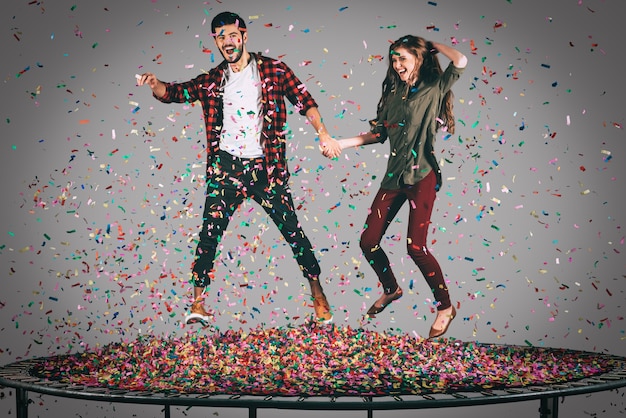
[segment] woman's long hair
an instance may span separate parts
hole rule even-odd
[[[417,58],[417,81],[421,81],[425,83],[430,83],[443,73],[441,66],[432,43],[420,37],[411,35],[407,35],[400,38],[391,44],[389,48],[389,64],[386,76],[382,84],[382,93],[381,98],[378,104],[378,111],[380,112],[384,106],[389,95],[393,92],[405,87],[407,95],[412,87],[402,81],[394,69],[391,57],[397,48],[404,48]],[[444,97],[438,117],[443,123],[448,133],[453,134],[455,130],[455,123],[453,111],[453,93],[450,89]]]

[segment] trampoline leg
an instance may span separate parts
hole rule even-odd
[[[16,413],[17,418],[27,418],[28,414],[28,392],[24,389],[20,388],[16,388]]]
[[[553,397],[549,398],[540,398],[540,418],[558,418],[558,397]]]
[[[168,404],[164,405],[164,418],[169,418],[171,417],[171,413],[170,406],[171,405]]]
[[[249,418],[257,418],[257,409],[253,407],[250,407],[249,410]]]

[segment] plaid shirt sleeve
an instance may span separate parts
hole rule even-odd
[[[287,137],[292,135],[287,122],[287,109],[285,101],[285,96],[299,114],[305,115],[307,110],[318,105],[304,85],[287,65],[282,62],[259,56],[258,61],[262,86],[264,123],[262,137],[265,153],[265,158],[269,176],[274,180],[283,183],[289,179],[289,173],[286,158],[286,143]]]
[[[205,129],[207,140],[207,147],[208,157],[209,161],[219,151],[219,133],[221,129],[222,119],[222,99],[220,87],[220,70],[215,69],[206,74],[202,74],[189,81],[177,83],[166,83],[166,91],[165,95],[157,99],[164,103],[184,103],[194,106],[198,103],[201,105],[205,124]]]

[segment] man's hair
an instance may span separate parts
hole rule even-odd
[[[216,28],[222,27],[226,25],[234,24],[239,27],[240,31],[244,32],[246,29],[246,25],[244,20],[240,16],[235,13],[231,12],[221,12],[213,18],[211,25],[211,32],[214,37],[218,35],[216,32]]]

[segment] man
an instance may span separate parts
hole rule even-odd
[[[204,117],[208,144],[207,187],[202,226],[193,264],[192,273],[194,288],[194,300],[184,322],[207,322],[212,313],[205,310],[203,300],[206,295],[206,288],[214,277],[214,265],[217,248],[232,216],[244,199],[252,198],[264,208],[289,244],[304,276],[309,281],[316,320],[326,323],[332,321],[333,316],[319,280],[320,268],[310,242],[302,230],[295,211],[288,183],[289,175],[286,160],[287,115],[285,97],[294,105],[301,115],[305,115],[317,133],[321,148],[329,155],[338,155],[340,151],[338,142],[331,138],[324,125],[315,101],[292,71],[286,64],[259,54],[248,53],[247,46],[248,34],[245,23],[236,13],[222,12],[212,20],[211,30],[216,46],[224,59],[217,67],[186,82],[165,84],[150,72],[138,76],[138,85],[148,84],[157,99],[165,103],[201,103]]]

